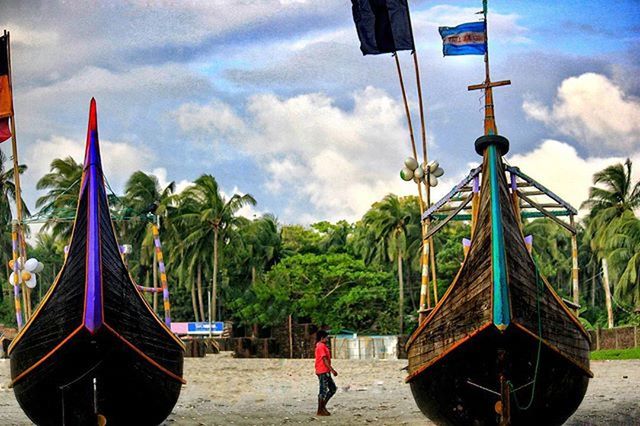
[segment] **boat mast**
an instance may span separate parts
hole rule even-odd
[[[492,91],[493,87],[503,86],[512,84],[510,80],[491,82],[490,76],[489,53],[488,32],[487,9],[487,0],[483,0],[483,14],[485,25],[485,42],[486,46],[484,58],[485,66],[485,80],[482,84],[468,86],[468,91],[483,89],[485,90],[485,107],[484,130],[484,135],[498,135],[497,128],[495,121],[493,97]]]
[[[17,237],[17,255],[22,258],[22,262],[26,261],[26,243],[24,231],[23,212],[18,155],[15,121],[15,114],[13,104],[12,72],[11,65],[10,38],[10,33],[4,29],[4,37],[6,38],[8,82],[11,99],[11,109],[10,122],[12,155],[13,165],[13,176],[15,188],[16,217],[17,223],[16,233]],[[31,315],[30,289],[27,288],[20,276],[17,280],[22,291],[24,320],[28,320]],[[19,315],[17,320],[19,330],[22,326],[23,318]],[[18,310],[18,302],[16,302],[16,310]],[[15,258],[14,263],[18,260]]]
[[[498,330],[503,331],[510,325],[510,307],[504,237],[502,223],[502,215],[499,197],[499,174],[504,173],[499,167],[499,158],[508,152],[509,144],[507,139],[498,135],[495,117],[492,87],[510,85],[510,80],[492,82],[490,78],[488,39],[487,0],[483,0],[483,15],[485,26],[485,80],[483,84],[468,86],[469,90],[485,89],[485,97],[484,135],[476,140],[475,145],[476,152],[484,157],[485,167],[482,173],[487,173],[490,182],[491,224],[491,251],[492,279],[493,283],[492,298],[493,323]],[[503,348],[499,348],[496,354],[499,368],[498,379],[500,387],[500,399],[496,405],[495,410],[500,417],[499,426],[506,426],[511,424],[510,407],[510,390],[506,367],[509,355]],[[479,196],[474,192],[474,198]],[[476,229],[473,223],[471,229]]]

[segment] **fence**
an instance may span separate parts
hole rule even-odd
[[[397,347],[398,345],[398,336],[365,336],[343,337],[332,337],[331,342],[332,357],[338,359],[398,359]]]
[[[590,330],[589,332],[591,336],[591,350],[614,349],[627,349],[640,346],[640,329],[636,326],[626,326],[607,329],[602,329]]]

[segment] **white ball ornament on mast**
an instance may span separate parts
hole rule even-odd
[[[414,171],[406,167],[404,167],[400,172],[400,177],[405,181],[410,181],[414,176]]]
[[[29,280],[25,281],[26,286],[31,289],[35,288],[37,284],[37,278],[35,274],[32,274]]]
[[[25,270],[30,272],[34,272],[38,266],[38,260],[34,258],[29,258],[25,263],[24,268]]]
[[[405,166],[412,171],[416,170],[418,167],[418,162],[415,158],[411,157],[407,157],[404,162]]]

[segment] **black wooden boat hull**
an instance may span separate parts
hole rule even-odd
[[[412,334],[407,343],[409,381],[415,400],[424,414],[442,424],[471,425],[490,425],[508,421],[512,424],[554,425],[562,423],[576,410],[586,391],[588,380],[592,375],[589,369],[589,337],[577,318],[540,274],[536,263],[526,247],[514,201],[514,193],[510,192],[497,144],[485,148],[478,198],[475,225],[469,250],[458,274],[438,304]],[[540,361],[535,381],[534,399],[528,409],[532,385],[524,386],[534,381],[539,349]],[[511,382],[513,387],[501,386],[500,379]],[[511,407],[511,414],[500,407]],[[495,136],[498,141],[507,139]],[[507,358],[503,363],[501,353]]]
[[[498,425],[499,417],[494,405],[500,400],[498,349],[506,352],[506,373],[516,389],[533,381],[535,375],[535,390],[532,384],[525,386],[511,397],[511,423],[515,425],[558,425],[564,423],[575,411],[581,402],[587,389],[589,376],[561,355],[542,344],[537,376],[535,372],[539,341],[511,327],[503,333],[492,327],[486,329],[447,355],[446,362],[437,363],[410,381],[412,393],[419,408],[430,420],[442,425]],[[522,411],[530,403],[532,389],[534,397],[530,407]]]
[[[137,289],[122,258],[110,214],[101,163],[98,140],[96,106],[92,99],[84,166],[74,228],[67,256],[61,271],[35,312],[10,346],[12,384],[17,399],[28,417],[40,425],[96,425],[98,415],[104,416],[109,425],[152,425],[161,423],[169,414],[176,403],[182,384],[184,345],[156,315]]]
[[[92,336],[83,329],[57,352],[38,367],[39,374],[32,374],[14,385],[15,396],[29,418],[38,425],[97,425],[97,414],[103,415],[110,425],[158,425],[170,414],[178,399],[182,383],[170,377],[139,356],[136,352],[105,329]]]

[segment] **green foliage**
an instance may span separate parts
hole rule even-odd
[[[421,273],[420,260],[422,245],[418,199],[390,194],[372,205],[358,222],[318,222],[309,226],[281,224],[271,215],[250,219],[239,216],[239,208],[256,203],[252,196],[236,194],[226,198],[212,175],[201,175],[191,187],[179,194],[173,194],[173,183],[162,189],[156,177],[139,171],[131,176],[121,197],[112,196],[110,202],[115,215],[127,220],[115,223],[121,242],[131,244],[134,249],[128,260],[133,278],[144,285],[152,285],[153,245],[150,223],[160,219],[164,257],[168,272],[174,320],[206,319],[207,293],[217,284],[217,303],[223,319],[237,319],[247,325],[270,325],[282,323],[288,315],[336,328],[347,328],[365,332],[385,333],[398,331],[398,289],[402,283],[406,319],[413,318],[418,307]],[[589,199],[582,205],[591,212],[578,228],[581,299],[581,319],[587,328],[606,327],[607,321],[602,288],[601,259],[608,259],[613,292],[616,324],[640,324],[640,315],[633,313],[640,305],[640,222],[634,213],[640,204],[640,184],[631,181],[631,161],[596,172]],[[32,299],[37,302],[53,281],[63,262],[63,246],[68,243],[71,222],[52,219],[73,216],[76,206],[82,167],[71,158],[53,160],[50,172],[38,180],[38,188],[48,192],[36,202],[41,214],[50,218],[28,252],[46,265]],[[540,271],[562,295],[571,295],[571,239],[567,231],[545,218],[525,223],[524,233],[534,235],[533,248]],[[443,295],[457,273],[463,260],[462,239],[471,237],[469,223],[451,222],[434,236],[439,296]],[[6,225],[2,234],[3,262],[7,262],[11,253],[10,208],[13,194],[12,173],[4,168],[5,159],[0,152],[0,221]],[[0,296],[0,322],[15,324],[12,295],[8,286]]]
[[[323,236],[315,229],[309,229],[299,225],[286,225],[282,227],[281,234],[284,254],[289,255],[310,253],[319,254],[321,251],[320,246]]]
[[[436,235],[434,243],[435,247],[438,284],[438,294],[442,296],[452,282],[461,266],[461,264],[464,259],[464,253],[462,239],[470,237],[470,226],[463,223],[457,222],[446,227]]]
[[[291,256],[284,259],[267,273],[263,282],[256,282],[252,288],[256,299],[252,301],[241,300],[237,302],[241,319],[246,323],[257,322],[261,324],[272,325],[281,323],[290,315],[299,318],[308,318],[317,324],[327,325],[333,328],[350,328],[363,332],[389,333],[395,326],[394,315],[390,313],[389,306],[395,306],[396,285],[391,274],[366,267],[363,261],[346,254],[329,254],[317,255],[308,253]]]
[[[7,281],[3,279],[4,280],[0,280],[0,284],[2,287],[0,291],[4,290],[5,292],[4,296],[2,300],[0,300],[0,323],[10,327],[16,327],[16,320],[14,308],[13,295],[13,290],[7,291],[10,287]]]

